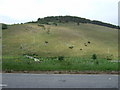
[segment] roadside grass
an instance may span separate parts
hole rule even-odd
[[[9,57],[3,56],[3,68],[2,66],[3,71],[12,71],[10,70],[17,71],[117,71],[118,69],[118,63],[114,63],[109,61],[105,59],[99,59],[95,60],[82,58],[78,57],[65,57],[63,61],[62,59],[61,61],[56,58],[46,57],[48,58],[42,57],[40,58],[41,62],[40,63],[36,62],[35,61],[22,56],[20,57]]]

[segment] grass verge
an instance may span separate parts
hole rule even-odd
[[[20,56],[22,57],[3,56],[3,60],[2,64],[3,68],[2,66],[3,71],[12,71],[10,70],[17,71],[107,71],[105,72],[110,71],[118,71],[118,63],[107,61],[109,60],[103,59],[99,59],[95,60],[82,58],[78,57],[66,57],[62,60],[58,60],[58,58],[49,57],[45,58],[46,57],[42,57],[38,58],[42,61],[38,62],[35,62],[34,60],[26,58],[27,57]]]

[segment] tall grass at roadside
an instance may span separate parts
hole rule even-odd
[[[64,60],[58,60],[57,58],[53,58],[55,59],[48,57],[50,58],[40,57],[41,61],[40,63],[33,61],[35,60],[28,59],[24,57],[20,56],[22,57],[3,57],[3,71],[9,70],[18,71],[26,71],[24,70],[31,71],[50,71],[48,70],[52,71],[56,70],[58,71],[62,70],[63,71],[70,71],[68,70],[77,71],[117,71],[118,69],[118,63],[114,63],[109,61],[105,59],[97,59],[98,63],[99,62],[97,65],[96,60],[89,59],[85,59],[78,57],[65,57]]]

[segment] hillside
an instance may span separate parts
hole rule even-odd
[[[37,71],[46,71],[53,71],[55,74],[57,70],[59,74],[63,71],[63,72],[67,73],[72,72],[78,73],[80,71],[94,71],[92,72],[99,71],[104,71],[109,72],[114,71],[118,71],[118,59],[118,29],[111,27],[111,24],[110,27],[109,27],[104,24],[105,25],[100,25],[89,23],[83,23],[70,21],[64,22],[65,21],[60,19],[61,21],[62,22],[54,21],[49,21],[44,20],[39,22],[39,20],[36,22],[31,22],[23,24],[23,23],[19,24],[9,25],[3,30],[2,31],[2,70],[7,73],[17,71],[27,72],[32,71],[36,72]]]
[[[54,57],[58,56],[73,57],[80,57],[89,58],[94,54],[98,54],[96,55],[100,58],[105,58],[109,57],[113,59],[117,59],[118,55],[118,30],[116,29],[102,26],[88,23],[81,23],[78,25],[74,22],[69,22],[65,23],[57,23],[57,25],[53,24],[49,25],[45,24],[42,24],[38,25],[38,23],[28,23],[24,24],[8,25],[8,29],[3,30],[3,56],[12,56],[16,57],[19,56],[23,56],[23,54],[30,54],[30,55],[34,54],[38,56],[39,57]]]

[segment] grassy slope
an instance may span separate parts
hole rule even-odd
[[[3,30],[3,56],[21,56],[22,54],[29,53],[35,53],[39,55],[40,56],[58,56],[62,55],[67,56],[82,56],[89,57],[93,54],[96,53],[98,56],[99,57],[105,58],[109,53],[109,55],[112,54],[113,55],[113,59],[117,59],[118,51],[118,44],[117,46],[118,40],[117,42],[118,33],[117,29],[113,29],[106,27],[90,24],[81,24],[78,26],[74,23],[67,23],[65,24],[59,24],[58,26],[50,25],[45,25],[46,29],[46,30],[44,30],[39,26],[36,25],[38,24],[27,24],[8,26],[8,30]],[[88,46],[84,46],[84,43],[86,43],[89,41],[91,42]],[[74,48],[72,49],[67,48],[72,45],[74,45]],[[48,29],[50,29],[50,34],[46,34]],[[48,44],[46,45],[45,46],[45,41],[48,41]],[[22,45],[23,49],[19,49]],[[83,48],[82,49],[82,50],[79,49]]]
[[[58,71],[63,70],[72,71],[70,70],[81,71],[117,71],[118,69],[118,63],[114,63],[110,62],[102,58],[106,58],[107,56],[113,54],[112,59],[117,59],[117,55],[118,51],[117,46],[117,38],[118,36],[117,31],[118,30],[109,28],[96,25],[88,24],[80,24],[80,26],[78,26],[74,23],[66,23],[62,24],[57,25],[59,26],[49,25],[45,25],[46,29],[47,30],[45,30],[36,24],[26,24],[18,25],[8,26],[8,29],[4,30],[3,31],[3,65],[2,69],[7,72],[12,70],[15,71],[25,71],[23,70],[32,71],[41,71],[39,70],[47,71],[52,70],[52,71],[56,70]],[[32,60],[27,58],[22,55],[25,54],[29,54],[27,53],[34,54],[38,54],[38,57],[43,57],[39,59],[42,60],[41,63],[37,63]],[[62,55],[66,56],[64,60],[62,61],[50,58],[46,58],[46,57],[53,56],[59,56]],[[98,58],[96,62],[96,60],[92,60],[91,57],[94,53],[96,53]],[[68,49],[70,48],[68,47],[73,45],[75,47],[72,49]],[[50,30],[50,34],[47,33],[48,28]],[[45,41],[49,41],[47,45],[45,45]],[[84,43],[87,43],[88,46],[85,46]],[[89,44],[86,42],[90,41],[91,43]],[[83,48],[82,49],[82,50],[79,49]]]

